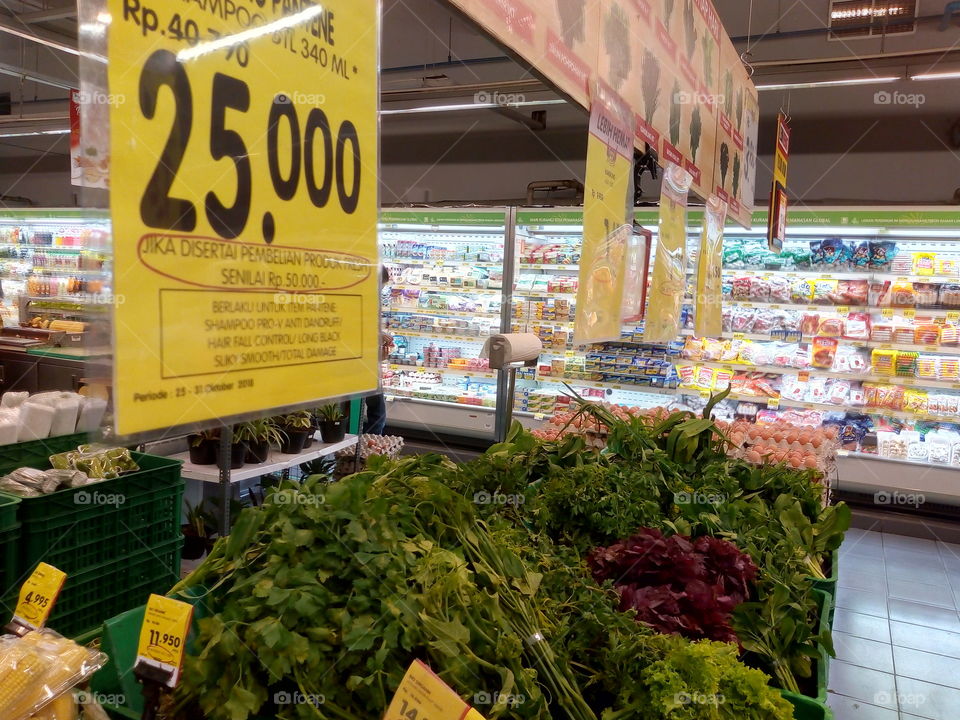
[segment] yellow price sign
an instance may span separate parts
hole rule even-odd
[[[960,323],[960,312],[951,311],[946,314],[946,320],[951,324],[956,324]]]
[[[836,312],[841,315],[845,315],[849,313],[850,309],[848,306],[837,306],[836,308]]]
[[[46,563],[40,563],[27,580],[21,587],[18,601],[14,614],[14,621],[33,630],[37,630],[43,627],[49,618],[56,600],[65,582],[67,574]]]
[[[903,318],[912,319],[916,317],[916,310],[912,308],[907,308],[902,311]]]
[[[798,382],[808,382],[810,379],[810,371],[800,371],[798,374]]]
[[[463,701],[457,693],[447,685],[422,662],[416,659],[409,667],[388,708],[383,720],[462,720],[483,720],[483,716]]]
[[[154,594],[149,597],[139,638],[136,662],[165,673],[167,678],[165,684],[171,688],[175,687],[179,678],[187,637],[192,619],[193,607],[187,603]]]
[[[737,332],[733,333],[733,339],[736,340],[744,340],[746,337],[745,333],[740,332]]]
[[[237,3],[144,3],[108,0],[93,33],[105,33],[108,55],[109,106],[111,214],[114,254],[113,306],[116,432],[126,435],[376,389],[379,359],[377,240],[378,194],[379,4],[352,1]]]
[[[887,307],[881,309],[881,316],[888,319],[894,317],[894,309]]]
[[[780,405],[780,398],[774,397],[770,397],[772,398],[768,398],[767,405],[768,409],[779,409]]]

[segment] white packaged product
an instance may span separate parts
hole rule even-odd
[[[929,444],[920,440],[916,440],[909,443],[907,454],[907,459],[915,461],[927,461],[929,457]]]
[[[27,401],[20,408],[20,428],[18,434],[18,441],[22,442],[31,440],[42,439],[49,437],[51,427],[55,414],[55,410],[47,404]]]
[[[106,400],[100,398],[84,397],[80,409],[79,416],[76,427],[76,432],[91,432],[99,428],[102,419],[106,409]]]
[[[75,432],[80,408],[80,402],[81,396],[70,393],[58,398],[54,406],[55,414],[50,431],[50,436],[54,437],[71,434]]]
[[[8,445],[18,442],[19,429],[20,425],[19,420],[19,410],[4,409],[0,411],[0,445]]]
[[[20,406],[29,396],[29,392],[5,392],[0,399],[0,407],[5,408],[12,408]]]
[[[928,458],[930,462],[940,464],[949,464],[951,457],[952,445],[951,438],[944,433],[934,432],[927,435],[925,444],[928,445]]]

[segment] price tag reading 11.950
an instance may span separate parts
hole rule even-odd
[[[193,608],[189,604],[158,595],[151,595],[146,608],[138,646],[136,665],[139,674],[148,674],[169,687],[175,687],[179,678],[186,641],[192,617]]]
[[[40,563],[25,583],[21,587],[19,599],[14,615],[14,622],[33,630],[41,629],[47,621],[52,611],[55,601],[61,590],[67,577],[65,573],[46,563]]]

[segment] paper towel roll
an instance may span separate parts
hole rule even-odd
[[[512,363],[529,361],[537,359],[541,353],[543,348],[542,343],[538,336],[532,333],[516,333],[510,334],[494,335],[487,339],[479,357],[485,357],[490,359],[490,368],[499,369]]]

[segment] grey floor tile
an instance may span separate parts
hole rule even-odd
[[[928,627],[895,621],[890,621],[890,628],[893,644],[897,646],[939,654],[956,658],[960,658],[960,633],[953,633]]]
[[[828,687],[830,691],[858,700],[890,709],[896,710],[898,706],[896,696],[897,690],[894,675],[853,665],[841,661],[833,660],[830,665],[830,669]]]
[[[954,632],[960,632],[960,617],[956,611],[897,599],[888,599],[889,619]]]
[[[842,582],[847,574],[852,573],[868,574],[882,579],[886,577],[886,561],[881,557],[871,557],[856,555],[842,555],[839,560],[839,580]]]
[[[923,583],[895,579],[891,577],[889,581],[888,597],[902,599],[920,603],[944,607],[951,609],[956,608],[952,590],[949,586],[928,585]]]
[[[898,679],[903,677],[915,679],[952,687],[960,690],[960,659],[946,657],[918,650],[901,647],[894,647],[894,660]],[[957,714],[960,715],[960,707]]]
[[[883,708],[848,697],[830,693],[827,699],[828,706],[833,710],[835,720],[898,720],[898,714],[895,710]]]
[[[889,643],[891,639],[887,618],[856,612],[838,607],[835,612],[833,631],[846,633],[851,635],[885,643]]]
[[[884,548],[884,559],[887,564],[900,564],[942,570],[944,569],[943,561],[939,553],[931,551],[925,552],[917,552],[909,550],[904,550],[896,549],[892,550]]]
[[[883,617],[887,617],[887,598],[879,593],[852,589],[845,587],[837,587],[836,604],[838,608],[844,608],[857,612]]]
[[[960,716],[960,690],[933,684],[901,676],[898,680],[899,699],[901,712],[908,716],[913,716],[938,720],[957,720]]]
[[[837,660],[864,667],[889,673],[894,673],[892,648],[889,644],[863,638],[837,631],[833,631],[833,641]]]
[[[840,549],[841,562],[846,557],[861,557],[882,560],[884,556],[884,552],[882,546],[878,544],[868,543],[860,543],[855,540],[852,542],[845,542]]]
[[[937,543],[939,552],[941,556],[944,560],[955,560],[960,562],[960,544],[948,543],[942,541]]]
[[[887,533],[883,533],[883,545],[885,550],[890,549],[906,550],[926,553],[938,551],[936,541],[892,534]]]
[[[882,533],[875,531],[864,530],[857,528],[851,528],[845,533],[844,540],[844,545],[852,544],[873,545],[882,545],[883,539]]]
[[[916,582],[944,587],[949,586],[946,573],[942,566],[927,565],[913,561],[897,559],[893,560],[887,558],[886,567],[887,578],[911,582]]]
[[[880,572],[863,571],[859,569],[855,570],[842,564],[838,582],[839,587],[845,587],[857,590],[887,594],[887,584],[885,576],[885,571],[881,568]]]

